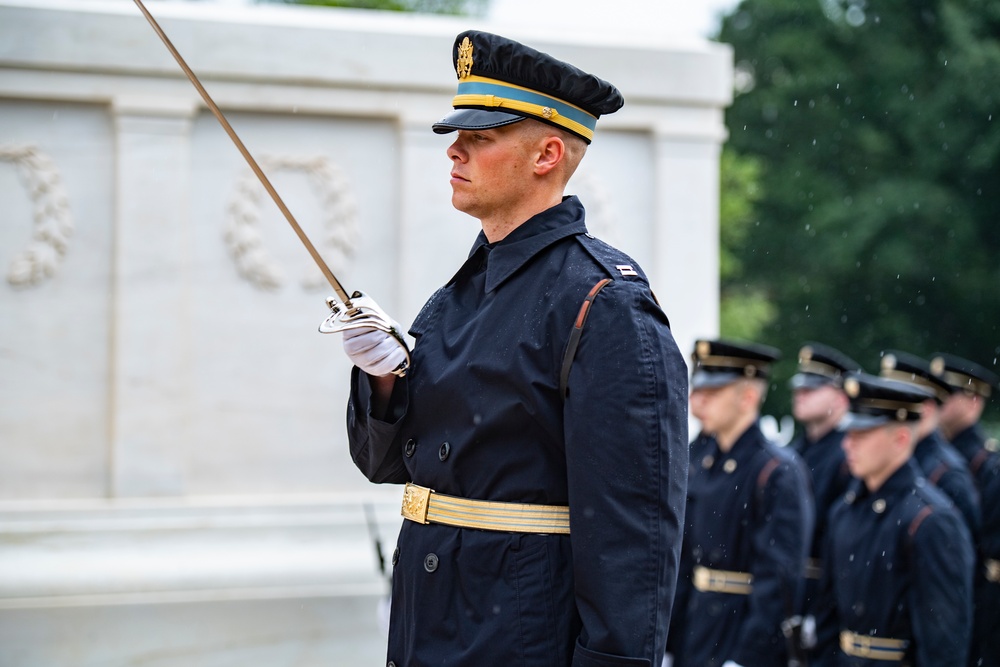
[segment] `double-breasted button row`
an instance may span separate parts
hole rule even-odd
[[[403,453],[407,458],[411,458],[414,456],[417,444],[412,437],[405,442],[403,449]],[[440,445],[438,452],[439,460],[443,462],[449,458],[451,449],[450,443],[445,442]]]

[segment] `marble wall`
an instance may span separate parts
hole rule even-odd
[[[131,2],[108,0],[0,0],[0,510],[0,664],[312,664],[308,659],[260,658],[299,650],[379,660],[382,642],[375,609],[385,587],[370,538],[377,533],[390,553],[398,518],[398,489],[370,486],[347,455],[343,425],[349,367],[337,337],[318,334],[330,288],[217,122]],[[466,20],[334,10],[150,2],[151,9],[264,169],[306,232],[349,290],[364,288],[400,322],[408,323],[431,292],[454,272],[478,232],[477,222],[451,209],[446,138],[428,129],[449,107],[454,88],[448,48]],[[557,54],[618,84],[628,101],[625,110],[601,120],[594,144],[570,187],[587,204],[591,231],[629,252],[647,270],[683,349],[718,327],[718,159],[731,87],[731,53],[719,45],[580,44],[520,27],[481,25]],[[173,643],[141,629],[174,626]],[[253,648],[258,625],[271,633]]]

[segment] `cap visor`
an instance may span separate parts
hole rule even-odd
[[[696,371],[692,376],[690,382],[690,389],[707,389],[725,386],[734,382],[744,377],[742,373],[738,374],[721,372],[714,372]]]
[[[838,425],[838,429],[844,431],[855,431],[871,429],[888,423],[892,421],[889,417],[868,415],[856,413],[847,413]]]
[[[458,130],[475,130],[490,129],[507,125],[523,120],[525,116],[499,111],[490,111],[479,109],[472,109],[462,108],[453,111],[443,118],[432,125],[433,131],[438,134],[443,134]]]
[[[814,389],[834,383],[827,378],[819,375],[808,373],[798,373],[789,380],[789,386],[792,390],[805,389]]]

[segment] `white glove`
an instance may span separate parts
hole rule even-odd
[[[407,362],[407,354],[401,341],[391,334],[373,328],[364,327],[343,330],[343,346],[346,353],[355,365],[368,374],[374,376],[383,376],[391,374]],[[393,321],[393,328],[400,330],[398,324]]]
[[[664,655],[661,665],[661,667],[673,667],[673,655],[667,651]]]
[[[728,660],[723,663],[722,667],[742,667],[742,665],[731,660]]]

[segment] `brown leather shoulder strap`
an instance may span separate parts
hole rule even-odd
[[[601,290],[612,281],[609,277],[601,280],[593,286],[582,303],[569,338],[564,355],[560,376],[560,396],[568,398],[568,379],[572,364],[581,338],[584,325],[588,316],[590,307],[594,299]]]

